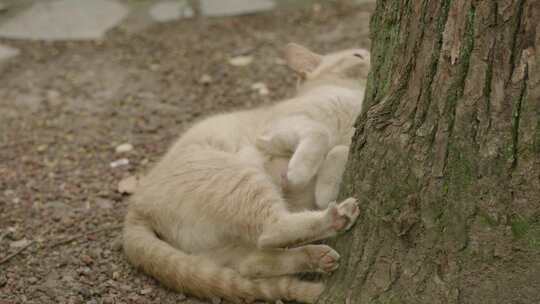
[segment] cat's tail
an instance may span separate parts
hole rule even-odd
[[[278,300],[295,300],[301,302],[314,303],[324,288],[321,283],[306,282],[290,277],[280,277],[268,279],[258,279],[254,280],[244,277],[234,270],[220,266],[206,258],[185,253],[173,247],[158,238],[146,220],[130,211],[125,220],[123,247],[129,261],[167,286],[179,292],[185,292],[203,298],[223,298],[236,303],[243,302],[251,302],[255,300],[273,301]]]

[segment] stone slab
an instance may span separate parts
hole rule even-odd
[[[99,39],[103,37],[106,32],[114,27],[124,19],[129,11],[124,5],[112,0],[59,0],[55,1],[38,2],[33,5],[19,14],[0,24],[0,37],[4,37],[17,39],[40,40],[78,40]]]

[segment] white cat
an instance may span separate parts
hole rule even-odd
[[[360,213],[354,198],[350,198],[338,204],[328,201],[337,194],[337,183],[343,170],[353,124],[361,108],[363,89],[358,82],[345,79],[344,72],[356,64],[366,64],[369,53],[364,50],[352,50],[321,56],[295,44],[286,46],[286,58],[289,65],[306,79],[297,96],[271,107],[214,116],[199,122],[182,135],[163,158],[141,181],[134,195],[125,221],[124,236],[124,249],[129,261],[173,289],[206,298],[219,297],[232,301],[273,300],[282,299],[313,303],[325,287],[321,283],[302,281],[292,275],[302,272],[330,272],[337,268],[339,255],[327,245],[298,245],[331,237],[350,228]],[[326,209],[312,210],[316,205]]]

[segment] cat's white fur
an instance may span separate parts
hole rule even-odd
[[[270,107],[213,116],[196,124],[180,137],[158,164],[142,179],[132,199],[125,222],[124,235],[124,249],[129,261],[171,288],[201,297],[221,297],[233,301],[282,299],[313,303],[324,289],[321,283],[302,281],[292,275],[301,272],[329,272],[337,268],[339,255],[330,247],[323,245],[299,245],[330,237],[350,228],[358,216],[359,210],[354,199],[350,198],[338,204],[330,202],[337,194],[337,187],[345,164],[353,123],[361,108],[363,89],[358,82],[346,79],[343,73],[354,65],[367,63],[369,54],[366,50],[352,50],[321,56],[295,44],[286,46],[286,58],[289,65],[303,76],[305,81],[295,97]],[[322,210],[312,210],[318,205]]]

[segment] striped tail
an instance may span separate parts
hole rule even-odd
[[[171,246],[158,238],[146,221],[130,211],[127,216],[124,227],[124,250],[130,262],[158,280],[163,284],[176,291],[191,294],[201,298],[223,298],[234,303],[249,302],[256,300],[274,301],[279,300],[293,300],[308,303],[314,303],[324,288],[322,283],[305,282],[291,277],[284,277],[250,280],[232,269],[220,266],[208,259],[201,257],[187,254]]]

